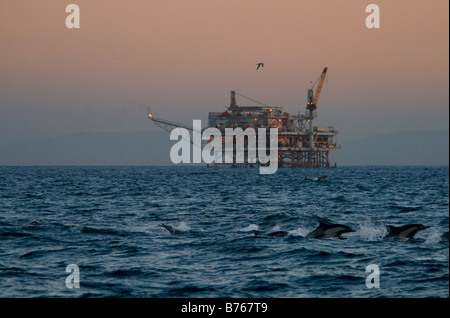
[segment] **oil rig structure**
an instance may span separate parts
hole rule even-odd
[[[317,105],[326,76],[328,68],[326,66],[319,77],[307,92],[307,101],[306,110],[303,114],[291,115],[283,110],[281,106],[269,106],[231,90],[230,104],[224,112],[208,112],[208,127],[214,127],[222,131],[222,149],[225,145],[225,128],[243,128],[254,128],[257,132],[259,128],[267,128],[267,139],[269,128],[278,128],[278,167],[332,167],[330,160],[330,151],[336,150],[340,148],[337,144],[337,132],[333,126],[314,126],[313,122],[317,115]],[[159,127],[170,132],[173,128],[180,127],[184,128],[192,133],[193,128],[188,126],[157,118],[150,114],[147,116]],[[255,165],[255,163],[249,163],[246,156],[240,160],[234,156],[230,163],[222,159],[222,163],[213,165],[226,165],[247,167]],[[236,95],[240,96],[259,104],[259,106],[239,106],[236,101]],[[248,153],[246,148],[244,154]],[[207,142],[202,144],[204,146]]]

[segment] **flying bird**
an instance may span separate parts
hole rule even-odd
[[[256,69],[257,71],[260,67],[264,67],[264,63],[258,63],[257,65],[257,69]]]

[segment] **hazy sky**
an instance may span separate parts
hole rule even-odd
[[[306,92],[311,80],[316,80],[324,67],[328,66],[328,82],[322,93],[318,106],[318,125],[334,125],[341,137],[354,139],[371,135],[410,130],[449,129],[449,0],[344,1],[258,0],[132,0],[128,1],[46,0],[35,1],[1,0],[0,6],[0,143],[56,137],[83,131],[138,131],[158,129],[146,117],[146,109],[132,104],[149,105],[156,116],[192,125],[192,119],[202,119],[206,125],[208,111],[222,111],[229,102],[229,91],[234,90],[268,104],[283,106],[290,113],[305,112]],[[371,3],[379,4],[381,14],[381,29],[369,29],[365,27],[366,6]],[[66,29],[66,4],[78,4],[81,11],[81,29]],[[238,105],[252,104],[238,97]],[[264,62],[264,68],[256,71],[257,62]]]

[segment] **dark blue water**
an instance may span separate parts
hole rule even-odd
[[[258,175],[258,169],[188,167],[0,167],[0,297],[420,297],[449,297],[449,246],[439,238],[449,228],[449,167],[339,167],[335,169],[280,169],[275,175]],[[352,227],[356,232],[342,235],[348,240],[304,238],[317,224],[317,215]],[[418,233],[414,241],[392,242],[381,239],[386,233],[385,224],[400,225],[407,223],[421,223],[431,227]],[[66,267],[69,263],[79,266],[80,288],[70,290],[66,285]],[[380,268],[380,287],[368,289],[366,285],[366,265],[375,264]],[[254,231],[269,232],[277,229],[289,231],[290,235],[283,237],[254,236]],[[174,235],[160,227],[161,223],[172,225],[184,233]],[[321,182],[312,179],[327,174],[328,180]]]

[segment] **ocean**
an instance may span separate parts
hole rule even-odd
[[[449,297],[449,244],[440,237],[449,230],[449,167],[341,167],[326,169],[281,168],[274,175],[259,175],[259,169],[222,167],[216,168],[179,166],[167,167],[0,167],[0,298],[55,297],[220,298],[402,298]],[[316,228],[321,218],[350,226],[355,232],[343,234],[345,240],[306,238],[307,234]],[[386,225],[399,225],[420,223],[430,227],[407,241],[388,241],[383,239],[387,232]],[[283,237],[265,235],[276,230],[288,231],[288,235]],[[160,224],[171,225],[178,233],[172,234]]]

